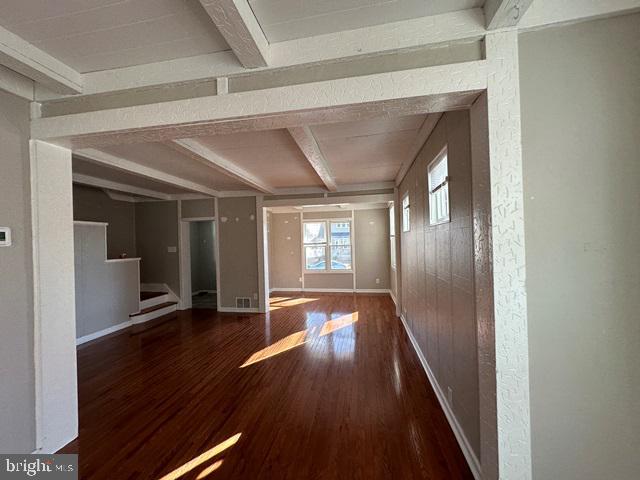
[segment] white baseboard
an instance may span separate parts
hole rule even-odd
[[[482,480],[480,463],[477,458],[471,446],[446,399],[444,392],[442,391],[419,346],[409,327],[403,313],[400,317],[405,330],[424,369],[431,385],[436,395],[461,449],[465,457],[473,475],[476,480]]]
[[[259,313],[259,308],[251,307],[253,308],[247,308],[225,307],[218,307],[217,310],[218,312],[229,313]]]
[[[397,300],[392,290],[390,288],[389,290],[389,294],[391,297],[395,305],[397,306]]]
[[[270,288],[270,292],[307,292],[330,293],[385,293],[389,294],[391,293],[389,289],[345,289],[323,288],[292,288],[288,287],[282,288],[275,288]]]
[[[114,333],[125,328],[129,327],[134,323],[130,320],[124,322],[90,334],[80,337],[76,339],[76,345],[80,345],[93,340],[109,334]]]
[[[177,309],[177,305],[173,304],[160,309],[154,310],[144,314],[139,314],[130,318],[133,325],[141,324],[146,322],[160,317],[176,311]]]

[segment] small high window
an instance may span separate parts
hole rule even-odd
[[[450,220],[449,201],[449,191],[448,158],[446,146],[445,149],[432,161],[428,167],[429,210],[429,219],[431,225],[435,225],[448,222]]]
[[[402,200],[402,227],[404,233],[410,231],[410,208],[409,193],[406,193]]]

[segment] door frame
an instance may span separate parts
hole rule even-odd
[[[190,229],[191,223],[209,221],[213,222],[214,228],[214,253],[216,276],[216,286],[217,306],[220,306],[220,282],[218,232],[217,224],[215,216],[209,217],[188,217],[179,219],[179,247],[180,253],[179,257],[180,271],[180,300],[178,306],[179,310],[192,309],[192,294],[191,269]]]

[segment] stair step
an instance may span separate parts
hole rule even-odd
[[[172,306],[177,305],[177,302],[173,301],[174,302],[166,302],[156,305],[145,308],[140,310],[139,312],[128,315],[131,317],[135,317],[147,314],[168,307]]]
[[[167,294],[167,292],[147,291],[141,291],[140,294],[140,300],[142,301],[158,297]]]

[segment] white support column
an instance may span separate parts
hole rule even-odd
[[[247,68],[263,67],[268,66],[269,44],[247,0],[199,0],[243,66]]]
[[[495,332],[496,396],[499,467],[500,479],[532,479],[529,386],[529,374],[524,231],[522,155],[521,136],[518,50],[517,31],[487,34],[486,41],[487,58],[489,62],[487,97],[490,165]]]
[[[256,196],[256,217],[258,265],[258,283],[259,313],[267,313],[269,310],[269,277],[268,254],[268,245],[267,220],[263,206],[263,195]]]
[[[78,436],[78,425],[75,302],[74,247],[71,155],[71,150],[34,140],[30,141],[31,166],[31,198],[33,242],[34,322],[34,353],[36,388],[36,452],[53,453]]]

